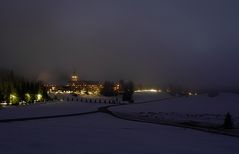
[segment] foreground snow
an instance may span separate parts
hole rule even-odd
[[[186,154],[196,153],[199,154],[213,154],[211,153],[224,154],[226,153],[235,154],[239,153],[239,139],[237,138],[197,131],[189,129],[166,126],[122,120],[103,113],[89,113],[91,114],[71,117],[48,119],[41,119],[29,121],[25,121],[4,123],[0,123],[1,140],[0,141],[0,153],[9,154],[14,153],[22,153],[26,154],[37,153],[55,153],[59,154],[72,153],[143,153]],[[167,101],[115,107],[110,108],[117,112],[134,113],[140,112],[149,113],[163,112],[194,113],[224,113],[225,110],[221,109],[228,105],[223,105],[225,101],[231,102],[234,106],[228,107],[233,114],[237,113],[235,108],[238,100],[237,96],[224,94],[217,98],[209,98],[205,96],[172,99]],[[77,102],[54,102],[56,103],[36,104],[29,106],[12,107],[6,109],[0,110],[0,119],[19,118],[31,117],[78,113],[82,113],[95,111],[100,107],[110,105],[108,104],[91,103]],[[169,97],[163,94],[151,94],[143,95],[137,95],[137,102],[141,102],[160,99]],[[192,108],[193,105],[197,108]]]
[[[26,154],[35,153],[97,153],[157,153],[171,154],[173,153],[180,154],[189,154],[193,153],[212,154],[212,153],[223,154],[227,153],[236,154],[239,152],[239,139],[225,136],[217,135],[179,128],[134,122],[121,120],[102,113],[96,113],[98,114],[87,115],[76,117],[54,119],[34,121],[7,123],[1,123],[0,126],[1,135],[0,146],[0,153],[22,153]]]

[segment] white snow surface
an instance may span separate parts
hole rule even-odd
[[[93,103],[77,102],[51,102],[47,103],[39,103],[26,106],[16,106],[18,107],[13,106],[11,107],[5,108],[2,110],[0,110],[0,120],[3,119],[10,119],[23,118],[34,117],[49,116],[62,115],[69,114],[73,114],[89,112],[95,111],[101,106],[106,106],[106,104]]]
[[[0,145],[0,154],[13,154],[17,153],[22,154],[42,153],[51,154],[57,153],[58,154],[72,153],[83,154],[102,154],[106,153],[127,154],[148,154],[152,153],[175,154],[210,154],[214,153],[219,154],[239,154],[239,139],[237,138],[187,129],[153,124],[122,120],[103,113],[94,113],[92,114],[61,118],[35,120],[4,123],[0,123],[0,130],[1,134]],[[62,114],[81,113],[95,111],[98,107],[107,105],[109,104],[103,104],[72,102],[55,102],[57,103],[38,104],[22,107],[13,107],[0,110],[0,116],[2,119],[7,118],[38,116],[57,115]],[[183,103],[190,104],[194,102],[191,98],[178,98],[167,101],[146,104],[140,104],[111,108],[115,110],[134,111],[158,111],[158,109],[165,109],[164,112],[178,111],[187,112],[192,108],[185,109],[176,107],[172,104]],[[197,101],[207,99],[214,103],[219,101],[218,97],[226,97],[225,100],[231,100],[233,104],[237,102],[237,96],[224,94],[214,98],[206,98],[206,96],[201,96],[195,97]],[[157,95],[152,96],[146,95],[144,100],[153,100],[166,97]],[[197,112],[206,110],[194,109]],[[188,102],[182,100],[192,100]],[[172,105],[167,106],[168,103]]]
[[[167,100],[161,101],[142,104],[138,104],[126,106],[114,107],[110,108],[111,111],[121,113],[131,113],[133,116],[153,118],[156,119],[177,122],[187,122],[192,121],[206,123],[210,125],[214,125],[218,126],[223,124],[226,112],[229,112],[232,116],[235,123],[235,127],[238,128],[239,126],[239,95],[230,93],[222,93],[216,97],[208,97],[208,95],[203,95],[187,97],[177,97]]]
[[[223,93],[222,92],[219,96],[215,97],[209,97],[206,95],[202,95],[187,97],[176,97],[168,100],[162,101],[143,104],[124,106],[112,108],[113,111],[123,111],[136,112],[141,111],[156,112],[176,112],[192,114],[198,113],[199,114],[225,114],[229,112],[234,115],[239,115],[239,94]]]
[[[188,129],[179,128],[134,122],[117,119],[108,115],[101,113],[76,117],[43,120],[8,123],[0,124],[1,135],[0,146],[0,153],[6,154],[17,153],[29,154],[36,153],[47,153],[51,154],[55,153],[59,154],[72,153],[89,153],[98,154],[104,153],[129,154],[133,153],[138,154],[143,153],[184,154],[210,154],[214,153],[221,154],[238,154],[239,150],[239,139],[225,136],[201,132]]]

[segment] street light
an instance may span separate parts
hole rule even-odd
[[[10,94],[10,104],[14,104],[17,103],[18,99],[16,95],[12,94]]]
[[[37,94],[36,100],[39,101],[41,101],[43,97],[41,94]]]
[[[28,93],[26,93],[25,96],[25,100],[28,104],[31,100],[31,95]]]

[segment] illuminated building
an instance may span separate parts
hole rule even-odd
[[[100,92],[103,87],[103,85],[101,82],[97,81],[80,80],[79,76],[78,76],[75,71],[69,78],[69,79],[66,85],[64,86],[55,85],[49,84],[44,86],[47,88],[49,94],[50,93],[58,94],[61,93],[61,94],[68,93],[72,93],[84,95],[100,95]],[[117,85],[115,87],[117,91],[119,89],[119,85]]]
[[[77,72],[74,72],[71,77],[71,80],[69,81],[69,85],[73,87],[80,85],[79,84],[79,78],[77,74],[75,73]]]
[[[89,95],[93,94],[95,95],[99,95],[101,88],[102,88],[100,82],[96,81],[87,81],[79,80],[79,79],[78,75],[74,72],[71,76],[70,80],[67,85],[65,90],[71,91],[75,93],[81,94],[85,94]]]
[[[71,81],[74,82],[78,82],[78,77],[76,73],[74,71],[74,73],[71,77]]]

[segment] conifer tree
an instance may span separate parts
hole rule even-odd
[[[229,113],[227,113],[225,118],[224,121],[223,128],[226,129],[231,129],[235,126],[234,125],[231,114]]]

